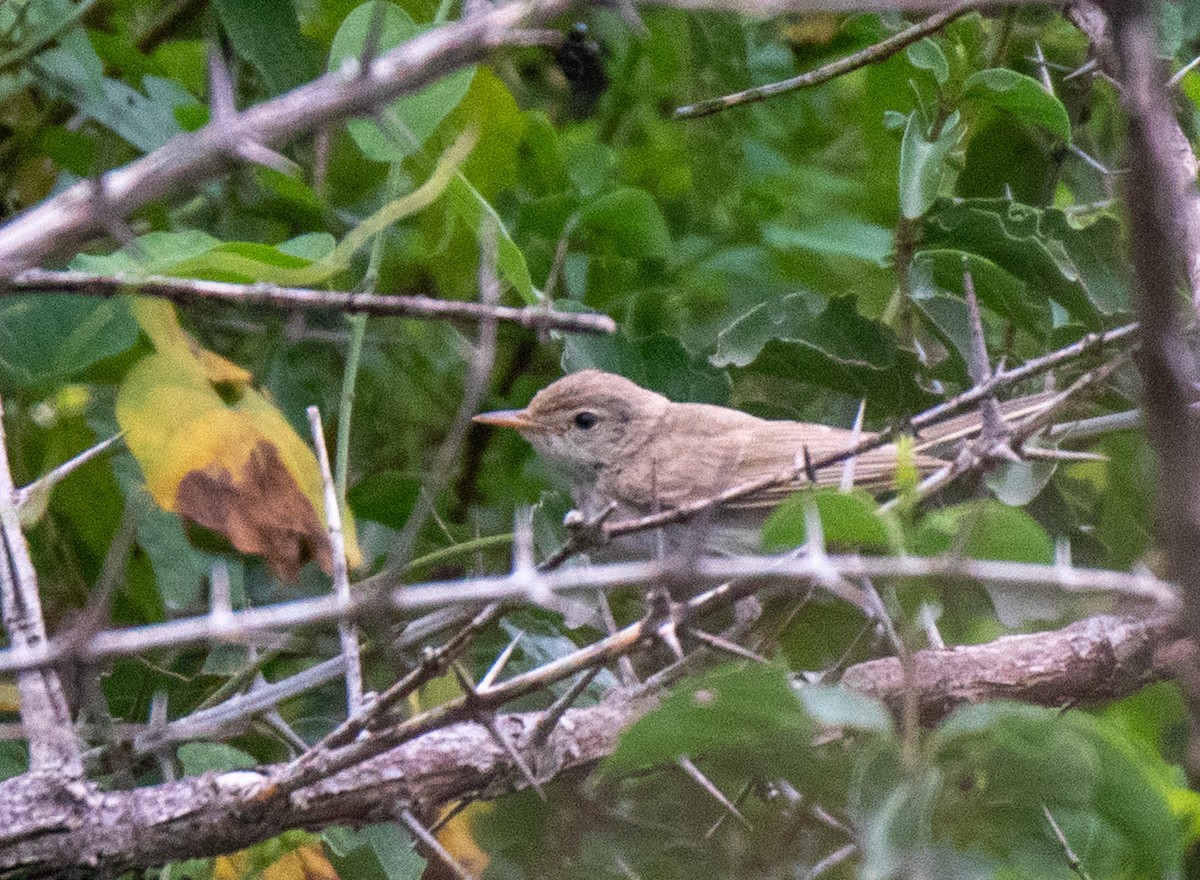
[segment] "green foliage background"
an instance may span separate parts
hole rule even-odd
[[[251,282],[324,265],[322,284],[354,290],[368,273],[369,246],[331,269],[323,262],[362,220],[421,184],[462,131],[475,129],[478,145],[434,205],[382,231],[376,290],[474,300],[482,222],[495,221],[505,301],[607,313],[620,324],[615,337],[559,337],[503,325],[486,408],[517,407],[564,370],[601,366],[681,400],[711,401],[767,416],[848,425],[865,397],[868,428],[885,425],[967,386],[968,331],[961,276],[967,264],[979,291],[992,358],[1015,363],[1130,319],[1131,293],[1117,193],[1123,134],[1116,89],[1102,77],[1063,77],[1089,59],[1086,39],[1052,9],[969,13],[901,54],[812,89],[696,120],[673,120],[674,107],[791,76],[879,40],[905,24],[896,14],[811,15],[762,22],[647,7],[644,39],[604,9],[585,15],[609,81],[592,109],[545,48],[508,52],[399,101],[386,112],[291,146],[298,177],[247,166],[129,218],[137,245],[98,240],[63,265]],[[834,688],[797,689],[789,675],[888,652],[855,610],[814,601],[785,633],[775,666],[723,668],[684,683],[662,708],[635,727],[600,773],[552,785],[547,805],[528,793],[503,799],[478,828],[496,876],[797,877],[853,839],[857,854],[825,876],[1072,876],[1042,809],[1051,811],[1092,877],[1180,877],[1200,813],[1179,769],[1183,712],[1170,684],[1092,713],[989,704],[959,713],[911,747],[877,706]],[[340,0],[218,0],[165,7],[125,0],[97,4],[77,21],[67,0],[0,5],[0,188],[10,215],[74,181],[120,165],[207,121],[206,51],[218,37],[227,48],[241,107],[277,95],[358,54],[374,8]],[[372,318],[366,329],[349,449],[351,499],[371,571],[385,564],[424,487],[434,486],[436,515],[419,533],[415,556],[510,530],[515,507],[537,503],[539,550],[552,550],[565,501],[560,483],[517,438],[472,427],[451,475],[432,483],[427,469],[459,404],[472,334],[441,323]],[[1109,461],[1060,467],[1056,474],[1002,473],[979,485],[881,520],[863,495],[818,499],[830,543],[851,549],[1050,562],[1057,542],[1080,564],[1123,569],[1151,559],[1150,457],[1141,435],[1128,431],[1096,442]],[[123,301],[59,296],[0,297],[0,376],[10,453],[21,484],[114,432],[113,399],[123,375],[149,350]],[[88,464],[59,488],[30,534],[52,628],[65,627],[96,586],[116,536],[132,522],[138,534],[113,597],[114,622],[132,626],[204,610],[211,554],[188,543],[177,520],[148,501],[136,463],[124,452]],[[205,345],[250,369],[302,434],[304,406],[316,404],[336,428],[350,322],[340,317],[192,304],[183,320]],[[997,596],[960,584],[909,584],[884,596],[915,645],[920,613],[938,613],[948,641],[973,642],[1093,611],[1049,597]],[[115,663],[102,682],[114,718],[144,722],[155,692],[167,693],[172,717],[188,712],[246,663],[238,650],[188,650]],[[326,841],[347,876],[412,876],[413,860],[395,860],[396,830]],[[528,634],[514,662],[530,667],[587,637],[531,610],[509,619]],[[1162,7],[1160,54],[1176,66],[1200,52],[1200,11],[1188,3]],[[454,5],[408,0],[387,6],[380,40],[388,46],[458,13]],[[707,835],[723,811],[673,765],[678,754],[694,755],[725,792],[741,792],[750,830],[729,819]],[[333,685],[283,707],[297,731],[314,738],[337,722],[343,696]],[[252,559],[232,561],[237,602],[254,605],[293,596]],[[329,633],[298,638],[265,669],[275,679],[337,651]],[[1133,371],[1119,371],[1082,415],[1126,409],[1137,400]],[[253,730],[234,740],[240,762],[280,760],[287,751],[268,731]],[[782,509],[765,537],[773,549],[803,540],[803,505]],[[1200,74],[1188,73],[1174,97],[1185,132],[1195,131]],[[230,765],[230,750],[196,745],[182,758],[188,772]],[[476,564],[467,552],[410,576],[468,574]],[[842,818],[854,836],[813,819],[812,802]],[[510,636],[499,630],[477,646],[481,664]],[[810,748],[815,731],[841,725],[843,738]],[[314,595],[328,588],[314,569],[299,588]],[[508,565],[503,547],[481,557],[491,571]],[[19,770],[21,754],[5,743],[5,768]],[[139,781],[155,781],[157,767],[136,766]],[[372,685],[386,685],[390,670],[376,664]],[[1039,51],[1055,91],[1043,88]]]

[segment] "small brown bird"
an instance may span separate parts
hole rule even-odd
[[[805,449],[813,461],[845,449],[874,435],[819,424],[765,420],[731,408],[697,403],[676,403],[621,376],[590,369],[565,376],[538,392],[525,409],[490,412],[474,417],[480,423],[515,428],[543,457],[568,467],[575,503],[585,514],[594,515],[616,501],[619,518],[644,514],[706,498],[734,486],[778,474],[804,460]],[[898,456],[897,446],[888,444],[858,456],[854,464],[854,486],[883,492],[893,486]],[[722,520],[737,511],[757,514],[748,519],[760,522],[771,509],[802,485],[811,485],[802,473],[799,481],[767,489],[722,507]],[[979,429],[977,415],[941,427],[935,436],[923,437],[913,456],[913,464],[924,475],[947,463],[921,450]],[[818,485],[837,485],[843,468],[828,467],[816,473]]]

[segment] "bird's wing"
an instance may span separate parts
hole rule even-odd
[[[789,468],[803,468],[806,452],[809,461],[817,461],[850,448],[874,435],[820,425],[775,422],[755,432],[746,444],[737,469],[737,485],[780,474]],[[875,492],[886,491],[894,486],[898,456],[896,444],[887,444],[882,447],[859,454],[853,461],[853,486]],[[802,470],[798,479],[762,490],[726,506],[737,509],[774,506],[798,489],[813,484]],[[821,468],[813,475],[817,486],[838,485],[848,464]],[[913,463],[921,474],[930,473],[946,463],[927,454],[914,452]]]

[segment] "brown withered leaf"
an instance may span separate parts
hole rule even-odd
[[[176,513],[200,526],[223,535],[239,552],[262,555],[275,575],[288,583],[297,580],[301,566],[314,558],[326,572],[331,571],[331,551],[324,528],[285,468],[273,446],[261,440],[253,449],[237,480],[229,471],[218,465],[187,473],[179,484],[175,505]]]

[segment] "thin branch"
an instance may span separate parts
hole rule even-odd
[[[341,606],[348,607],[351,597],[344,534],[342,528],[340,504],[329,461],[319,410],[316,406],[309,406],[307,413],[323,486],[326,524],[331,554],[333,595]],[[345,672],[348,716],[355,716],[362,710],[364,691],[358,629],[352,620],[342,619],[338,626],[342,653],[345,658]]]
[[[47,636],[38,588],[37,576],[20,523],[17,492],[9,465],[3,421],[3,405],[0,401],[0,610],[9,641],[14,651],[34,651],[47,647]],[[25,671],[17,677],[21,721],[28,735],[31,770],[57,773],[68,779],[79,778],[83,772],[81,748],[73,728],[71,715],[57,671],[48,667]]]
[[[281,631],[346,619],[376,618],[385,611],[400,612],[462,606],[490,607],[495,603],[526,600],[530,576],[499,575],[401,586],[380,595],[364,595],[355,589],[350,606],[343,607],[331,596],[314,597],[235,611],[224,620],[202,615],[156,624],[100,632],[85,641],[65,644],[56,643],[0,651],[0,673],[36,668],[73,658],[81,662],[93,662],[165,648],[204,643],[245,641]],[[807,556],[781,555],[697,559],[688,576],[698,585],[720,583],[734,579],[753,579],[754,583],[729,589],[738,599],[774,584],[803,594],[814,586],[830,589],[830,578],[853,581],[863,578],[901,580],[932,578],[1057,590],[1085,595],[1117,595],[1170,612],[1180,607],[1176,587],[1147,571],[1129,572],[941,556],[937,557],[830,555],[815,561]],[[541,581],[538,590],[555,595],[585,594],[657,581],[676,572],[672,560],[582,566],[535,574]]]
[[[676,760],[679,767],[708,794],[730,814],[739,821],[744,827],[753,828],[751,824],[738,809],[732,800],[721,791],[696,765],[687,755],[680,755]]]
[[[402,809],[399,814],[402,822],[436,857],[453,875],[461,880],[475,880],[473,875],[461,866],[429,830],[407,809]]]
[[[939,30],[957,18],[984,5],[984,0],[962,0],[957,3],[896,34],[853,54],[792,78],[725,96],[706,100],[676,109],[674,117],[678,119],[705,117],[732,107],[763,101],[774,96],[822,84],[857,69],[887,60],[908,46]]]
[[[0,282],[0,296],[31,292],[77,294],[105,297],[133,294],[163,298],[182,303],[205,299],[243,305],[268,305],[291,309],[308,309],[380,316],[394,316],[430,320],[446,320],[467,324],[496,320],[542,330],[554,329],[569,332],[592,333],[613,333],[617,326],[608,315],[562,312],[540,307],[512,307],[465,301],[445,300],[422,296],[408,296],[284,287],[266,283],[244,284],[165,277],[129,278],[77,272],[32,269]]]
[[[48,502],[50,493],[57,484],[80,467],[107,451],[123,438],[124,431],[93,446],[56,467],[33,482],[17,491],[17,506],[23,522],[27,516],[33,516]]]

